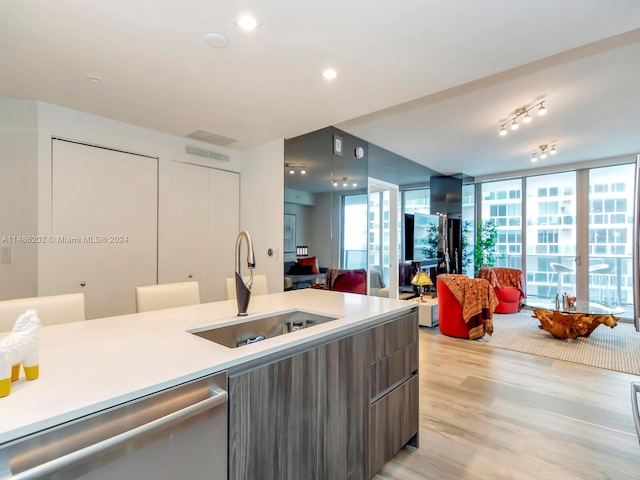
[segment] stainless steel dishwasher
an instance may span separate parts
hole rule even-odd
[[[21,480],[43,479],[60,480],[76,479],[97,480],[125,479],[129,480],[198,479],[227,479],[227,377],[225,372],[177,386],[68,422],[0,446],[0,479]]]

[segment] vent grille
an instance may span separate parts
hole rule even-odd
[[[237,139],[235,139],[214,133],[203,130],[197,130],[186,136],[189,138],[192,138],[201,141],[217,145],[224,146],[237,141]]]
[[[225,161],[230,161],[230,156],[207,150],[195,147],[190,146],[186,146],[185,150],[187,154],[197,155],[202,157]]]

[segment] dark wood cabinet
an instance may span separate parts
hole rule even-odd
[[[417,374],[417,343],[406,341],[418,336],[417,312],[380,325],[238,374],[229,373],[229,480],[369,479],[378,470],[371,470],[392,457],[406,442],[396,448],[407,432],[412,431],[414,418],[417,433],[417,398],[411,397],[413,390],[405,386],[407,369]],[[396,420],[395,408],[415,409],[415,415],[411,414],[397,432],[386,426]],[[374,414],[376,435],[394,435],[391,444],[381,437],[383,448],[371,442],[370,417]],[[378,399],[372,404],[372,383],[377,385]],[[380,342],[380,353],[389,352],[389,356],[377,357],[376,342]],[[376,448],[375,459],[370,461],[369,452],[372,446]],[[407,333],[413,323],[414,335]],[[387,334],[387,340],[375,338]]]
[[[418,378],[417,374],[371,405],[370,418],[369,467],[371,477],[407,443],[418,434]]]

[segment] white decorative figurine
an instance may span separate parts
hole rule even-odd
[[[0,339],[0,398],[9,395],[11,388],[11,382],[18,380],[20,372],[20,363],[23,366],[27,380],[34,380],[38,378],[39,372],[37,338],[37,332],[41,326],[36,310],[28,310],[17,319],[11,333],[7,336]]]

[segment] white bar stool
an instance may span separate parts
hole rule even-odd
[[[562,288],[563,284],[563,275],[566,273],[573,273],[576,271],[573,267],[559,263],[553,263],[553,262],[549,264],[553,272],[557,274],[558,278],[558,283],[557,292],[560,296],[564,293]]]

